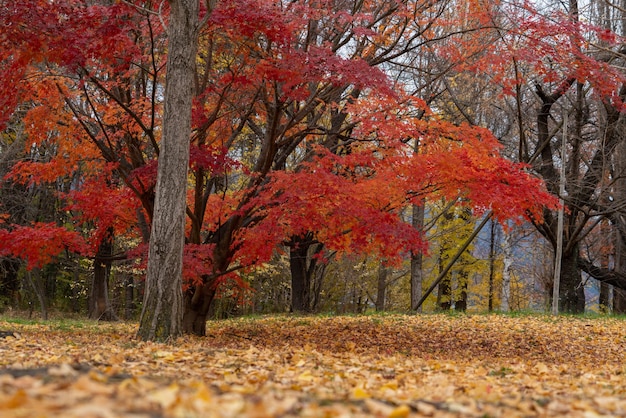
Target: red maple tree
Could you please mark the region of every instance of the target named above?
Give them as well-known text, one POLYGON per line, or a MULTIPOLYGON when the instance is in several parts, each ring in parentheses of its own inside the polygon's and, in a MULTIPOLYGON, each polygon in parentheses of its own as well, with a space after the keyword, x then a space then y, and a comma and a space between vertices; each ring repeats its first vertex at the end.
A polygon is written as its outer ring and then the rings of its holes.
MULTIPOLYGON (((499 155, 500 144, 485 128, 447 122, 415 94, 407 93, 402 83, 392 81, 383 69, 421 46, 432 43, 436 30, 452 23, 439 19, 440 5, 425 1, 399 3, 314 1, 285 4, 268 0, 244 0, 237 2, 218 2, 213 10, 201 9, 204 26, 200 30, 188 185, 184 331, 203 334, 207 312, 219 282, 267 261, 278 247, 311 232, 317 242, 342 253, 377 253, 389 261, 426 248, 421 234, 399 216, 406 205, 444 196, 472 207, 479 213, 490 209, 501 220, 524 217, 540 221, 543 205, 555 205, 537 178, 529 174, 525 166, 510 162, 499 155)), ((64 225, 2 226, 0 254, 24 258, 32 265, 48 262, 65 248, 93 257, 108 231, 149 240, 147 228, 153 213, 156 165, 159 149, 166 34, 162 25, 169 11, 141 2, 38 1, 0 8, 0 24, 8 28, 0 36, 1 127, 19 104, 29 104, 23 122, 30 146, 54 142, 56 153, 49 162, 25 161, 13 167, 10 180, 29 183, 48 182, 73 176, 79 179, 72 191, 63 196, 74 221, 71 231, 64 225), (55 244, 42 244, 50 236, 55 244)), ((478 23, 485 16, 477 12, 478 23)))

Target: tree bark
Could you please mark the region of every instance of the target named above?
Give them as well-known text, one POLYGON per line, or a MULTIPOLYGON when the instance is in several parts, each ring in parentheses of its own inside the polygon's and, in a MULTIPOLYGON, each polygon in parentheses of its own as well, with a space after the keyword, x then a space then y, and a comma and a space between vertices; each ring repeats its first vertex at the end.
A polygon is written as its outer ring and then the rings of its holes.
POLYGON ((208 282, 197 286, 185 293, 184 298, 184 310, 182 324, 184 334, 191 334, 199 336, 206 336, 206 324, 209 311, 217 290, 213 283, 208 282))
MULTIPOLYGON (((20 282, 18 273, 20 268, 20 263, 17 259, 3 258, 0 262, 0 294, 7 299, 4 302, 8 305, 12 305, 17 306, 19 299, 19 292, 20 282)), ((0 305, 0 311, 1 313, 4 307, 0 305)))
POLYGON ((563 255, 561 269, 561 283, 559 295, 559 312, 568 313, 583 313, 585 309, 585 297, 581 274, 578 265, 578 253, 579 249, 577 244, 573 250, 563 255))
POLYGON ((41 270, 38 268, 36 268, 31 271, 27 271, 26 275, 27 279, 33 290, 35 294, 38 299, 40 306, 42 318, 44 320, 48 320, 48 305, 46 296, 45 291, 45 283, 41 283, 44 279, 41 270), (33 279, 33 275, 36 277, 33 279))
POLYGON ((599 297, 598 301, 599 307, 599 311, 602 313, 610 313, 611 309, 610 308, 610 285, 607 284, 600 281, 599 286, 599 297))
POLYGON ((465 312, 467 309, 467 299, 468 295, 467 291, 468 287, 468 281, 469 279, 467 271, 461 270, 457 276, 458 293, 457 297, 455 301, 455 310, 461 312, 465 312))
POLYGON ((113 228, 109 228, 105 236, 99 246, 94 262, 94 270, 88 300, 88 314, 90 319, 109 321, 116 320, 117 318, 111 307, 108 292, 108 284, 110 276, 111 266, 111 258, 113 254, 113 228))
POLYGON ((125 300, 124 307, 124 319, 129 320, 133 318, 135 314, 135 295, 134 288, 135 288, 133 276, 130 274, 124 279, 124 296, 125 300))
MULTIPOLYGON (((411 294, 411 310, 421 312, 421 306, 417 306, 422 296, 423 292, 422 288, 423 284, 423 256, 422 252, 417 252, 415 253, 411 253, 410 288, 411 294)), ((412 227, 423 232, 424 226, 424 205, 418 205, 414 204, 412 208, 412 227)))
POLYGON ((315 307, 319 302, 319 298, 321 290, 321 282, 325 267, 315 256, 321 253, 324 249, 324 245, 314 240, 312 233, 308 233, 303 236, 297 237, 292 237, 289 243, 290 253, 290 267, 292 286, 292 298, 291 311, 305 313, 314 311, 315 307))
POLYGON ((451 300, 451 280, 449 276, 447 276, 439 283, 438 290, 437 300, 438 308, 442 311, 449 311, 452 305, 451 300))
POLYGON ((503 252, 503 261, 502 280, 501 299, 500 310, 507 313, 510 309, 510 294, 511 274, 511 270, 513 263, 512 238, 510 232, 504 231, 503 252))
POLYGON ((495 282, 495 257, 496 225, 493 219, 490 224, 490 230, 489 253, 489 268, 488 291, 488 311, 491 312, 494 310, 495 282))
POLYGON ((387 281, 389 270, 381 261, 378 271, 377 292, 377 296, 375 305, 376 311, 381 312, 385 310, 386 299, 387 281))
POLYGON ((309 312, 310 302, 310 277, 308 273, 307 262, 307 258, 309 246, 301 239, 292 240, 290 247, 290 267, 292 286, 292 311, 303 313, 309 312))
POLYGON ((189 159, 189 144, 191 132, 191 115, 194 86, 195 63, 198 41, 197 37, 199 4, 197 0, 170 0, 170 14, 168 28, 169 37, 163 123, 163 129, 158 166, 155 202, 149 249, 145 294, 138 335, 143 340, 163 341, 178 337, 182 334, 183 305, 182 282, 182 266, 185 232, 187 176, 189 159))
POLYGON ((613 313, 617 315, 621 315, 626 314, 626 291, 621 289, 614 288, 613 303, 613 313))

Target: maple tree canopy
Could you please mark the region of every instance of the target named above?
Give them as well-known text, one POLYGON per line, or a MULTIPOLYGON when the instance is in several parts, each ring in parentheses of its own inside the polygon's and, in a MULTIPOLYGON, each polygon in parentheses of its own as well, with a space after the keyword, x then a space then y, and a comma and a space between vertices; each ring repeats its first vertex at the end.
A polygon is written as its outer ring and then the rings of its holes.
MULTIPOLYGON (((353 15, 332 2, 299 2, 287 4, 268 0, 219 1, 213 11, 200 10, 206 22, 200 34, 189 170, 186 270, 187 283, 200 283, 203 277, 264 264, 288 238, 312 231, 316 240, 343 254, 377 253, 391 261, 426 248, 423 236, 400 216, 408 205, 443 197, 472 207, 477 215, 491 210, 498 220, 519 219, 540 220, 544 205, 556 205, 539 180, 523 166, 501 157, 498 140, 487 129, 447 121, 392 79, 375 62, 393 50, 406 34, 399 33, 393 19, 418 29, 420 22, 412 17, 418 8, 426 19, 430 5, 417 2, 394 3, 385 18, 373 19, 380 10, 375 2, 364 2, 362 12, 353 15), (314 24, 320 32, 307 38, 314 24), (335 29, 344 37, 332 38, 335 29)), ((30 267, 41 266, 66 249, 92 257, 110 227, 139 255, 146 252, 141 220, 151 221, 158 152, 167 41, 162 19, 167 19, 167 10, 148 10, 150 3, 31 0, 0 8, 0 129, 17 123, 24 125, 26 159, 15 165, 5 180, 30 185, 68 181, 70 188, 57 194, 72 222, 14 225, 7 221, 0 226, 0 254, 23 258, 30 267)), ((439 52, 448 59, 478 66, 450 43, 439 52)), ((500 65, 492 54, 492 69, 500 65)))

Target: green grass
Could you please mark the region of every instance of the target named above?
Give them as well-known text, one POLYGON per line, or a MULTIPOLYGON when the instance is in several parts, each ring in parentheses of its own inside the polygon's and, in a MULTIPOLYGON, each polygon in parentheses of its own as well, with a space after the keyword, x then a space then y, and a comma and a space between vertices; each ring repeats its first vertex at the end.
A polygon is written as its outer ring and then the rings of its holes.
MULTIPOLYGON (((343 314, 330 313, 304 314, 281 313, 275 314, 253 314, 221 320, 212 320, 225 323, 232 321, 251 323, 268 318, 278 321, 290 322, 305 326, 309 324, 311 319, 319 318, 354 317, 370 318, 372 322, 376 323, 388 318, 391 319, 395 318, 400 319, 405 317, 418 316, 442 315, 453 318, 468 316, 486 316, 494 315, 515 318, 526 318, 530 317, 540 319, 552 323, 564 318, 587 320, 609 320, 626 321, 626 315, 613 315, 591 312, 580 314, 561 314, 557 317, 545 312, 529 311, 501 312, 472 312, 468 313, 454 311, 422 313, 418 314, 411 312, 378 312, 373 310, 360 314, 353 314, 349 313, 343 314)), ((25 312, 22 316, 18 313, 0 314, 0 322, 25 326, 33 326, 40 325, 52 330, 64 331, 79 330, 87 330, 97 332, 105 332, 111 328, 107 322, 101 322, 73 315, 69 317, 62 317, 60 313, 55 313, 51 319, 45 320, 38 318, 29 318, 25 312)), ((132 321, 129 322, 121 321, 117 323, 136 324, 132 321)))

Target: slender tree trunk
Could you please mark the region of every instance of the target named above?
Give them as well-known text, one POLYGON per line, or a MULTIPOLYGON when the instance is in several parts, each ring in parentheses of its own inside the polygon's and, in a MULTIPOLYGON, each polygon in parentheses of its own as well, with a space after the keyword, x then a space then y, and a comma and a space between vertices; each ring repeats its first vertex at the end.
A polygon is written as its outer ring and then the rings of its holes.
POLYGON ((510 232, 504 232, 503 259, 502 282, 501 304, 500 308, 502 312, 506 312, 510 310, 510 295, 511 273, 511 268, 513 264, 512 243, 510 232))
POLYGON ((389 271, 388 267, 381 262, 379 266, 378 272, 377 289, 377 296, 375 306, 377 311, 381 312, 385 310, 386 301, 387 281, 389 271))
POLYGON ((28 271, 26 275, 27 279, 35 294, 38 299, 40 306, 43 321, 48 319, 48 306, 46 297, 45 292, 45 286, 42 282, 43 276, 40 269, 33 269, 32 271, 28 271), (35 276, 33 279, 33 275, 35 276))
MULTIPOLYGON (((18 273, 20 268, 20 264, 19 260, 7 258, 0 260, 0 294, 7 298, 7 303, 13 306, 17 306, 19 302, 19 286, 20 282, 18 273)), ((4 308, 0 307, 0 313, 4 308)))
MULTIPOLYGON (((411 253, 410 287, 411 295, 411 310, 421 312, 421 306, 417 306, 422 296, 423 292, 422 288, 423 284, 423 252, 411 253)), ((412 208, 412 227, 423 232, 424 226, 424 204, 416 205, 414 204, 412 208)))
POLYGON ((111 258, 113 254, 113 247, 114 233, 113 228, 109 228, 103 240, 100 244, 94 262, 94 269, 88 302, 88 314, 90 319, 110 321, 117 319, 112 309, 109 298, 108 290, 111 268, 111 258))
POLYGON ((198 0, 170 0, 170 12, 168 28, 168 50, 162 138, 160 146, 154 212, 151 232, 144 302, 137 336, 144 340, 165 341, 182 335, 183 304, 182 283, 182 264, 185 235, 187 177, 189 157, 189 144, 191 132, 191 115, 194 86, 195 63, 198 40, 197 36, 199 4, 198 0))
POLYGON ((494 309, 495 283, 494 285, 495 277, 495 241, 496 224, 492 219, 490 226, 490 236, 489 259, 489 279, 488 286, 488 311, 491 313, 494 309))
MULTIPOLYGON (((315 313, 318 309, 320 302, 321 302, 322 290, 327 263, 321 263, 317 262, 314 270, 312 273, 311 282, 312 284, 310 296, 311 304, 311 311, 315 313)), ((324 247, 322 243, 316 243, 313 253, 316 254, 320 253, 324 247)))
MULTIPOLYGON (((624 239, 624 235, 621 229, 615 234, 616 257, 615 262, 617 271, 623 274, 626 270, 626 240, 624 239)), ((622 314, 626 313, 626 290, 620 289, 613 287, 613 299, 612 308, 613 314, 622 314)), ((624 180, 620 179, 618 182, 619 197, 623 199, 626 194, 626 185, 624 180)))
POLYGON ((462 271, 457 274, 458 291, 458 295, 455 301, 455 310, 461 312, 465 312, 467 309, 467 299, 468 295, 467 291, 468 287, 468 281, 469 279, 467 271, 462 271))
MULTIPOLYGON (((603 282, 599 282, 599 299, 598 297, 599 311, 602 313, 610 313, 611 309, 610 302, 611 286, 608 284, 603 282)), ((610 261, 609 259, 610 255, 608 251, 604 251, 601 255, 601 267, 605 269, 610 269, 610 261)), ((610 226, 607 221, 603 221, 600 227, 601 234, 604 236, 611 236, 610 226)))
POLYGON ((129 320, 133 318, 135 314, 135 292, 134 290, 135 286, 133 277, 130 273, 124 280, 124 300, 125 298, 124 307, 124 319, 129 320))
POLYGON ((438 287, 437 303, 440 310, 445 311, 450 310, 452 305, 451 300, 451 280, 449 275, 443 279, 440 283, 438 287))
MULTIPOLYGON (((448 273, 441 281, 438 286, 437 301, 437 305, 440 310, 446 311, 450 309, 452 304, 451 291, 451 282, 450 273, 448 273)), ((442 274, 444 267, 444 260, 442 259, 443 255, 443 249, 442 247, 438 261, 439 274, 442 274)))
POLYGON ((621 315, 626 314, 626 290, 620 289, 614 287, 613 306, 613 313, 617 315, 621 315))

